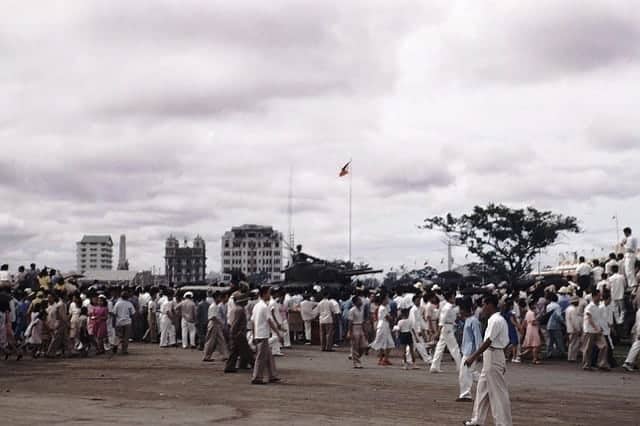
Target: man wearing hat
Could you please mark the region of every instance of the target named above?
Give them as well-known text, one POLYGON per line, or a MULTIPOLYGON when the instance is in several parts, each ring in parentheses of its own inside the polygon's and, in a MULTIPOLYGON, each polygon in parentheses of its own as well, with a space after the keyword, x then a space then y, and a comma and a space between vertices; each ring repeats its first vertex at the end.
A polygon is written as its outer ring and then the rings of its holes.
POLYGON ((224 373, 233 373, 237 372, 237 368, 236 364, 239 359, 239 366, 243 369, 248 369, 250 364, 253 364, 253 355, 246 337, 247 323, 247 317, 245 309, 249 299, 248 294, 237 291, 232 294, 234 302, 234 311, 232 316, 233 320, 230 329, 230 354, 226 362, 224 373))
POLYGON ((196 348, 196 306, 193 300, 193 292, 187 292, 184 294, 184 298, 178 305, 178 311, 180 312, 181 316, 182 345, 183 349, 196 348))
POLYGON ((570 299, 570 304, 565 313, 566 328, 569 342, 568 353, 568 362, 577 362, 577 356, 581 346, 582 340, 582 319, 578 307, 581 299, 577 296, 572 296, 570 299))

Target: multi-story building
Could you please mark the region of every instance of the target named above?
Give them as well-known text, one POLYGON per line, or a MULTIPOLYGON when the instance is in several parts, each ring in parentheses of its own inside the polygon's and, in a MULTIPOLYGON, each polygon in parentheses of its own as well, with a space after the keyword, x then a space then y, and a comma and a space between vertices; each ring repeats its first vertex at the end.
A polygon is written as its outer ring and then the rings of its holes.
POLYGON ((242 272, 245 276, 249 276, 262 273, 271 281, 282 280, 282 234, 269 226, 249 225, 234 227, 223 235, 221 245, 221 253, 223 280, 230 281, 234 272, 242 272))
POLYGON ((206 246, 204 240, 198 235, 193 242, 193 247, 189 247, 186 238, 184 241, 184 246, 180 248, 178 240, 171 235, 166 241, 165 252, 165 271, 167 280, 170 285, 194 283, 204 282, 206 278, 206 246))
POLYGON ((80 242, 76 242, 77 268, 77 272, 83 274, 90 270, 111 270, 113 267, 113 241, 109 235, 102 236, 92 235, 85 235, 80 242))

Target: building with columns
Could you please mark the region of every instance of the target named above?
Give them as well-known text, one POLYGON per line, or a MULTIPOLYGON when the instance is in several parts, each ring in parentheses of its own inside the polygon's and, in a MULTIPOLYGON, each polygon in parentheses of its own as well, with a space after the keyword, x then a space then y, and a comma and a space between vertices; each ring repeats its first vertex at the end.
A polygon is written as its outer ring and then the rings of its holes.
POLYGON ((179 241, 172 235, 166 240, 165 249, 165 274, 169 285, 176 285, 202 283, 206 280, 206 246, 205 242, 199 235, 195 238, 191 247, 189 247, 186 237, 183 246, 180 246, 179 241))
POLYGON ((282 279, 282 234, 270 226, 250 225, 234 227, 223 235, 221 243, 221 256, 223 277, 223 281, 230 281, 234 272, 241 272, 246 276, 262 274, 270 281, 278 281, 282 279))

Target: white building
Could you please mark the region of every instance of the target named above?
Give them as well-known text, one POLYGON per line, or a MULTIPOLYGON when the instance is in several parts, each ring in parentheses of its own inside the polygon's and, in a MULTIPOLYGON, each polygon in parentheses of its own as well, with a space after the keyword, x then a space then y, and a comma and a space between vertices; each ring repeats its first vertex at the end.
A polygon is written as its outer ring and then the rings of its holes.
POLYGON ((90 270, 109 270, 113 269, 113 242, 110 236, 101 236, 85 235, 80 242, 76 242, 77 268, 77 272, 82 274, 90 270))
POLYGON ((223 280, 230 281, 234 272, 241 272, 248 276, 262 273, 268 276, 268 281, 278 281, 282 279, 282 234, 271 227, 256 225, 245 225, 234 227, 223 235, 221 245, 221 253, 223 280))

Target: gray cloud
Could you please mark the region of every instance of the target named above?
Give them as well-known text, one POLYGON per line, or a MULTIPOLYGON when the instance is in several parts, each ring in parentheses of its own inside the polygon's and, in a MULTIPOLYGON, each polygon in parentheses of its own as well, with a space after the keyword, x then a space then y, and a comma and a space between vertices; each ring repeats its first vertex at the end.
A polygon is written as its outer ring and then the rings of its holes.
MULTIPOLYGON (((632 227, 639 204, 633 164, 638 133, 635 112, 640 110, 638 15, 623 1, 521 1, 471 5, 467 2, 401 0, 235 2, 221 1, 169 1, 103 2, 68 0, 63 8, 43 3, 36 13, 28 2, 10 2, 3 6, 9 19, 0 28, 0 92, 0 141, 3 150, 0 162, 0 259, 13 265, 34 261, 73 269, 75 242, 85 233, 128 234, 132 267, 139 269, 162 264, 163 243, 169 233, 191 238, 198 232, 207 238, 211 269, 219 269, 219 237, 225 230, 242 223, 265 223, 286 231, 289 170, 294 172, 294 227, 297 241, 321 257, 346 256, 348 180, 336 177, 340 167, 353 157, 354 257, 382 267, 430 258, 433 264, 445 255, 437 236, 414 228, 426 217, 493 201, 534 205, 581 217, 586 229, 606 229, 614 210, 632 227)), ((610 246, 611 234, 597 232, 569 241, 577 247, 610 246)))

